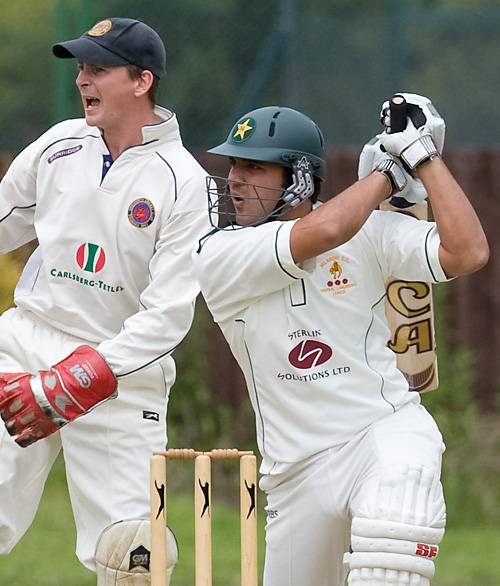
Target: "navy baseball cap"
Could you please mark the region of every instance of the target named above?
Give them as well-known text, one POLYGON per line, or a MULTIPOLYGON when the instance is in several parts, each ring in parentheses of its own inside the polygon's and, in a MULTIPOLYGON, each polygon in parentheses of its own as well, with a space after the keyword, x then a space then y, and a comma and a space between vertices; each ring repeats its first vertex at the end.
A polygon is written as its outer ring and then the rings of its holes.
POLYGON ((52 49, 54 55, 59 58, 75 58, 84 63, 111 67, 131 64, 150 71, 159 78, 166 72, 166 53, 164 44, 159 35, 150 27, 144 23, 135 19, 113 17, 98 22, 87 32, 76 39, 55 44, 52 49))

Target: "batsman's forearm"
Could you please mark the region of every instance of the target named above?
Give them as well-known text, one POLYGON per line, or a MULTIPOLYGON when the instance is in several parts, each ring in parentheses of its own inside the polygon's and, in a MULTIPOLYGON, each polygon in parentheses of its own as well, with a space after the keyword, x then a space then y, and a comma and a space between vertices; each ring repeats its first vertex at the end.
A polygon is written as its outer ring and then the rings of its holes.
POLYGON ((478 217, 467 197, 444 163, 439 157, 420 165, 417 171, 427 191, 437 225, 441 243, 439 256, 442 267, 448 277, 459 276, 477 271, 486 264, 489 256, 489 249, 485 234, 478 217))
POLYGON ((367 177, 357 182, 296 222, 290 234, 290 247, 295 262, 299 263, 314 257, 340 245, 349 240, 358 232, 374 209, 385 199, 389 196, 392 189, 388 179, 380 172, 376 171, 367 177))

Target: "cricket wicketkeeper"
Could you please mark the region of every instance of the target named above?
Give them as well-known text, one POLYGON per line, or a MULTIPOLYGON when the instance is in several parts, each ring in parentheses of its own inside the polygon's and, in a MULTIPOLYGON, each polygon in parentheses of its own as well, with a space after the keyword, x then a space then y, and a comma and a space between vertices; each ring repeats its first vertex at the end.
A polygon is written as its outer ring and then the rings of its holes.
MULTIPOLYGON (((63 448, 68 484, 77 530, 77 556, 86 567, 97 572, 98 586, 149 584, 149 457, 152 451, 166 448, 166 404, 176 373, 171 354, 189 330, 199 289, 192 271, 191 253, 199 235, 209 228, 204 189, 206 174, 182 144, 175 114, 155 104, 156 87, 165 70, 165 48, 158 34, 143 22, 126 18, 111 18, 101 21, 79 38, 54 45, 53 52, 59 58, 76 58, 79 70, 76 81, 86 117, 57 124, 25 149, 12 164, 0 186, 0 252, 6 253, 36 238, 39 246, 27 262, 15 292, 15 307, 0 316, 0 413, 5 424, 0 426, 0 554, 7 554, 23 536, 34 518, 50 468, 63 448)), ((177 558, 174 536, 169 532, 170 567, 164 571, 170 574, 177 558)))

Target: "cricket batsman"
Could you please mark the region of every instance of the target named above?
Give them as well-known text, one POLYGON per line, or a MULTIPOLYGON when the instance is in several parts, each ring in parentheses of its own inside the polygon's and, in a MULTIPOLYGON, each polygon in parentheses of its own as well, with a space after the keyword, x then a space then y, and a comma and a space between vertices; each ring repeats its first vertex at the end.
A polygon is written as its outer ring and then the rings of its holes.
MULTIPOLYGON (((0 185, 0 253, 7 253, 36 238, 39 245, 27 262, 15 292, 15 306, 0 317, 0 414, 4 423, 0 427, 0 554, 8 554, 33 522, 49 470, 62 449, 77 532, 77 555, 83 565, 97 573, 97 586, 149 585, 149 455, 166 447, 166 408, 176 369, 171 355, 190 328, 198 289, 190 255, 199 235, 209 229, 205 192, 206 173, 183 146, 175 113, 156 104, 156 90, 166 68, 165 46, 157 33, 143 22, 127 18, 110 18, 100 21, 79 38, 56 44, 52 49, 57 58, 75 58, 78 68, 76 81, 85 117, 59 123, 18 154, 0 185)), ((176 540, 168 530, 170 562, 164 572, 171 573, 176 560, 176 540)))
POLYGON ((227 220, 202 239, 194 256, 201 289, 212 315, 221 328, 245 376, 256 419, 257 438, 262 457, 260 486, 267 496, 266 550, 263 586, 341 586, 346 578, 349 586, 428 586, 434 573, 434 562, 445 527, 445 506, 440 478, 443 439, 434 421, 397 367, 395 354, 386 345, 390 333, 384 311, 385 283, 388 276, 435 283, 479 270, 487 261, 490 252, 482 227, 470 203, 440 157, 444 139, 444 122, 427 98, 413 94, 403 94, 409 107, 403 131, 392 132, 388 102, 383 107, 384 131, 364 149, 360 165, 361 179, 321 206, 315 202, 326 172, 323 135, 317 125, 301 112, 278 106, 259 108, 240 117, 224 142, 208 152, 230 158, 228 178, 212 178, 207 185, 210 204, 227 220), (413 202, 428 195, 436 222, 421 221, 397 213, 374 210, 385 199, 393 195, 413 202))

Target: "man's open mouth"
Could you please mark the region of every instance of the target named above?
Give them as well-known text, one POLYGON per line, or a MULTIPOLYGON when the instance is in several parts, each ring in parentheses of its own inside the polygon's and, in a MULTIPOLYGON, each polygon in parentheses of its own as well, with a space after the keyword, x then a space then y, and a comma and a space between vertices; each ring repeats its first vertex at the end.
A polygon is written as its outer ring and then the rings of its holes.
POLYGON ((84 97, 85 108, 88 109, 96 107, 100 104, 100 100, 98 98, 92 97, 84 97))

